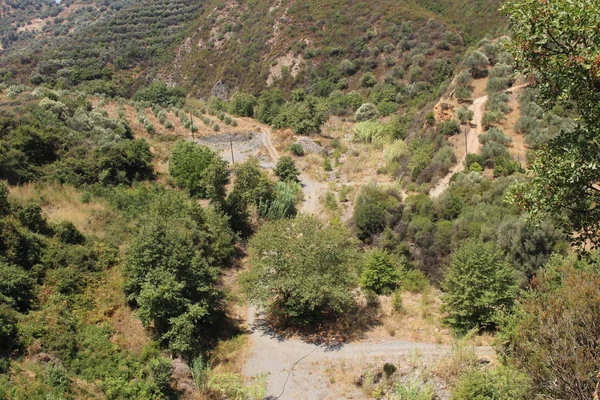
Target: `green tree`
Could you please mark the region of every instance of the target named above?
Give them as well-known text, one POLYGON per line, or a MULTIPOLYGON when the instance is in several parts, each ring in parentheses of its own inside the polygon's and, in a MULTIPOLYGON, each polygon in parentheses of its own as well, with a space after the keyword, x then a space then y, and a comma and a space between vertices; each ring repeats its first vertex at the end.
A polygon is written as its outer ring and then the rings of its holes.
POLYGON ((274 171, 277 176, 284 182, 298 182, 299 180, 298 178, 300 174, 295 164, 295 161, 291 157, 287 156, 282 156, 279 160, 274 171))
POLYGON ((378 187, 375 183, 363 186, 354 206, 353 221, 356 227, 357 237, 363 241, 368 241, 375 235, 383 231, 386 226, 392 226, 394 222, 401 218, 402 212, 401 198, 398 193, 392 190, 388 190, 378 187))
POLYGON ((273 221, 264 224, 250 241, 250 270, 242 276, 241 283, 243 290, 251 301, 263 307, 283 323, 302 325, 329 315, 343 313, 352 305, 354 300, 351 291, 356 285, 355 267, 356 249, 348 231, 339 224, 325 225, 314 216, 303 215, 294 219, 273 221))
POLYGON ((156 81, 145 87, 144 87, 137 91, 133 98, 137 101, 146 101, 151 103, 160 105, 165 107, 170 106, 180 107, 184 105, 185 93, 183 89, 179 87, 169 87, 164 81, 156 81))
POLYGON ((257 103, 257 99, 252 95, 239 92, 237 92, 232 95, 229 105, 229 109, 232 114, 243 117, 252 117, 254 114, 254 109, 257 103))
POLYGON ((501 250, 494 244, 490 242, 485 243, 475 240, 469 240, 461 245, 459 249, 452 255, 451 263, 444 278, 442 286, 445 292, 442 298, 444 311, 449 314, 444 320, 453 328, 461 332, 465 332, 474 328, 484 329, 495 326, 498 312, 503 308, 512 306, 516 293, 515 279, 511 268, 507 263, 501 250))
POLYGON ((225 186, 228 181, 228 173, 227 163, 220 158, 219 155, 207 147, 195 144, 189 141, 180 141, 174 145, 171 154, 169 161, 169 172, 178 186, 189 190, 190 194, 194 196, 207 197, 217 200, 223 199, 225 194, 225 186))
POLYGON ((598 61, 600 52, 600 33, 597 28, 600 24, 600 15, 596 0, 539 2, 535 0, 510 0, 502 7, 509 19, 512 30, 512 51, 519 63, 519 69, 525 74, 534 78, 542 100, 549 109, 555 105, 574 106, 580 116, 578 127, 570 132, 562 132, 535 153, 531 167, 534 177, 531 183, 515 187, 512 198, 517 203, 527 208, 534 216, 542 219, 547 215, 562 216, 561 221, 564 231, 572 236, 572 241, 579 244, 587 243, 597 246, 600 241, 600 186, 600 169, 598 163, 600 127, 597 122, 600 115, 600 70, 598 61))
POLYGON ((140 318, 144 324, 153 328, 174 353, 187 355, 194 354, 208 342, 216 311, 220 309, 222 295, 216 286, 219 266, 227 265, 233 253, 233 236, 227 226, 227 221, 213 211, 202 209, 194 204, 189 204, 175 194, 168 194, 153 203, 131 247, 125 268, 125 290, 128 300, 137 305, 140 318))
POLYGON ((400 286, 400 270, 399 266, 395 264, 392 258, 387 251, 376 249, 366 254, 365 259, 360 278, 360 284, 364 289, 371 290, 378 294, 389 294, 400 286))

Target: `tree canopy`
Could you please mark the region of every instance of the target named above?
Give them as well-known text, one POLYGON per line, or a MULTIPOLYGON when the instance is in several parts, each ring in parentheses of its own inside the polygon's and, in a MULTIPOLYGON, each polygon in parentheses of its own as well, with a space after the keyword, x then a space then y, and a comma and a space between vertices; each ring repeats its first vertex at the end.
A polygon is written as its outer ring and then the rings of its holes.
POLYGON ((600 128, 597 123, 600 113, 600 17, 597 0, 585 0, 574 2, 567 0, 544 2, 533 0, 509 0, 503 8, 511 23, 513 51, 522 71, 530 77, 540 91, 542 100, 547 109, 555 105, 574 106, 580 117, 577 128, 568 132, 563 131, 536 152, 531 168, 533 177, 531 185, 520 185, 514 189, 513 200, 530 210, 535 216, 554 215, 560 216, 564 230, 573 236, 573 241, 581 244, 586 243, 596 246, 600 243, 600 185, 600 169, 598 163, 600 128))
POLYGON ((242 277, 242 288, 251 301, 263 307, 283 323, 302 325, 323 317, 343 312, 353 303, 352 291, 356 286, 355 246, 348 231, 341 225, 334 224, 326 225, 314 216, 303 215, 293 219, 272 221, 264 224, 250 241, 250 270, 242 277))

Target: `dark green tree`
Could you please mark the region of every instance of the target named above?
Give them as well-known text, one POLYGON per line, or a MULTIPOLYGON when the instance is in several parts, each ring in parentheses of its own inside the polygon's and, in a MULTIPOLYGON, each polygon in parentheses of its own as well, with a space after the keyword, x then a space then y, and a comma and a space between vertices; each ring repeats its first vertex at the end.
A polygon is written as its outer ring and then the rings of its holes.
POLYGON ((299 180, 298 178, 300 174, 295 164, 295 161, 291 157, 287 156, 282 156, 279 160, 274 171, 277 176, 284 182, 298 182, 299 180))
POLYGON ((466 332, 474 328, 483 329, 492 327, 496 325, 498 312, 502 309, 511 307, 516 294, 515 278, 512 268, 508 265, 502 252, 496 245, 490 242, 485 243, 475 240, 469 240, 461 245, 458 250, 453 253, 450 266, 445 275, 442 285, 445 292, 442 297, 443 310, 449 314, 444 321, 459 332, 466 332))

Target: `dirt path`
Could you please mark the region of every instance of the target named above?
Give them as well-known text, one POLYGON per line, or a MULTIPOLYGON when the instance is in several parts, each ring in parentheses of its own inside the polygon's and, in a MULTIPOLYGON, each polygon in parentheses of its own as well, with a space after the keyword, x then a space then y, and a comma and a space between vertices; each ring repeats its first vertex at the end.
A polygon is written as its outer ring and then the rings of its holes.
MULTIPOLYGON (((301 206, 301 211, 308 213, 312 213, 317 214, 319 210, 319 194, 325 187, 323 183, 315 181, 305 173, 302 172, 299 177, 300 183, 302 187, 304 198, 303 202, 301 206)), ((259 127, 258 129, 261 136, 261 140, 263 145, 267 150, 271 159, 276 164, 280 156, 278 152, 272 144, 272 132, 270 128, 266 127, 259 127)))
MULTIPOLYGON (((267 399, 332 399, 341 398, 340 393, 336 393, 337 388, 326 375, 325 371, 333 365, 360 363, 367 361, 375 361, 400 363, 407 363, 416 356, 423 361, 433 361, 451 352, 452 346, 396 340, 386 340, 375 342, 360 342, 334 346, 322 346, 311 344, 295 339, 284 339, 266 328, 262 319, 255 319, 255 309, 251 306, 248 311, 248 324, 252 332, 251 338, 252 348, 251 353, 242 372, 249 377, 265 374, 267 382, 267 399)), ((493 349, 489 347, 476 347, 478 356, 493 357, 493 349)), ((362 398, 359 390, 351 398, 362 398)))
MULTIPOLYGON (((456 153, 458 161, 450 170, 429 192, 430 197, 434 198, 439 196, 449 185, 451 177, 456 173, 463 171, 465 168, 467 153, 479 153, 481 146, 479 139, 479 135, 483 133, 482 124, 482 120, 484 112, 484 106, 488 99, 487 94, 474 100, 469 108, 473 113, 473 127, 469 128, 467 135, 466 145, 467 149, 463 146, 459 146, 456 153)), ((529 84, 523 84, 503 90, 504 92, 509 93, 527 86, 529 84)), ((464 131, 459 134, 464 135, 464 131)))

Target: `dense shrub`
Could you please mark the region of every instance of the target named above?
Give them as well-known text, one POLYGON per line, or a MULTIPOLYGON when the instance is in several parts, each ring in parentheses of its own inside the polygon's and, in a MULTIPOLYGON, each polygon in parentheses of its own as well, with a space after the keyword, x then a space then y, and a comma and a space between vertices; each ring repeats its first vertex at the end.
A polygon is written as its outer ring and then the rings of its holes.
POLYGON ((169 161, 169 173, 174 179, 177 185, 188 190, 192 196, 206 197, 214 199, 223 199, 225 192, 224 188, 228 180, 228 174, 227 163, 220 158, 218 154, 205 146, 198 145, 188 141, 180 141, 174 145, 171 154, 169 161))
POLYGON ((294 160, 290 157, 286 156, 282 156, 279 160, 274 170, 275 174, 284 182, 298 182, 298 178, 300 173, 296 167, 294 160))
POLYGON ((185 92, 180 87, 169 87, 164 81, 156 81, 137 91, 133 98, 137 101, 145 101, 153 104, 157 104, 164 107, 172 106, 179 107, 183 106, 185 96, 185 92))
POLYGON ((373 235, 381 233, 386 225, 392 225, 395 219, 401 217, 401 201, 398 193, 391 189, 386 190, 374 184, 370 184, 363 187, 355 203, 353 217, 353 221, 356 227, 358 238, 363 241, 367 241, 371 239, 373 235))
POLYGON ((371 103, 363 103, 357 110, 354 117, 355 121, 360 122, 369 120, 375 118, 379 115, 379 111, 375 105, 371 103))
POLYGON ((238 116, 247 117, 252 117, 254 114, 254 109, 257 103, 257 99, 252 95, 239 92, 237 92, 232 95, 229 105, 229 111, 233 114, 238 116))
POLYGON ((370 290, 378 294, 389 294, 400 286, 400 270, 399 266, 395 264, 393 259, 386 251, 375 249, 366 254, 360 278, 360 284, 363 289, 370 290))

